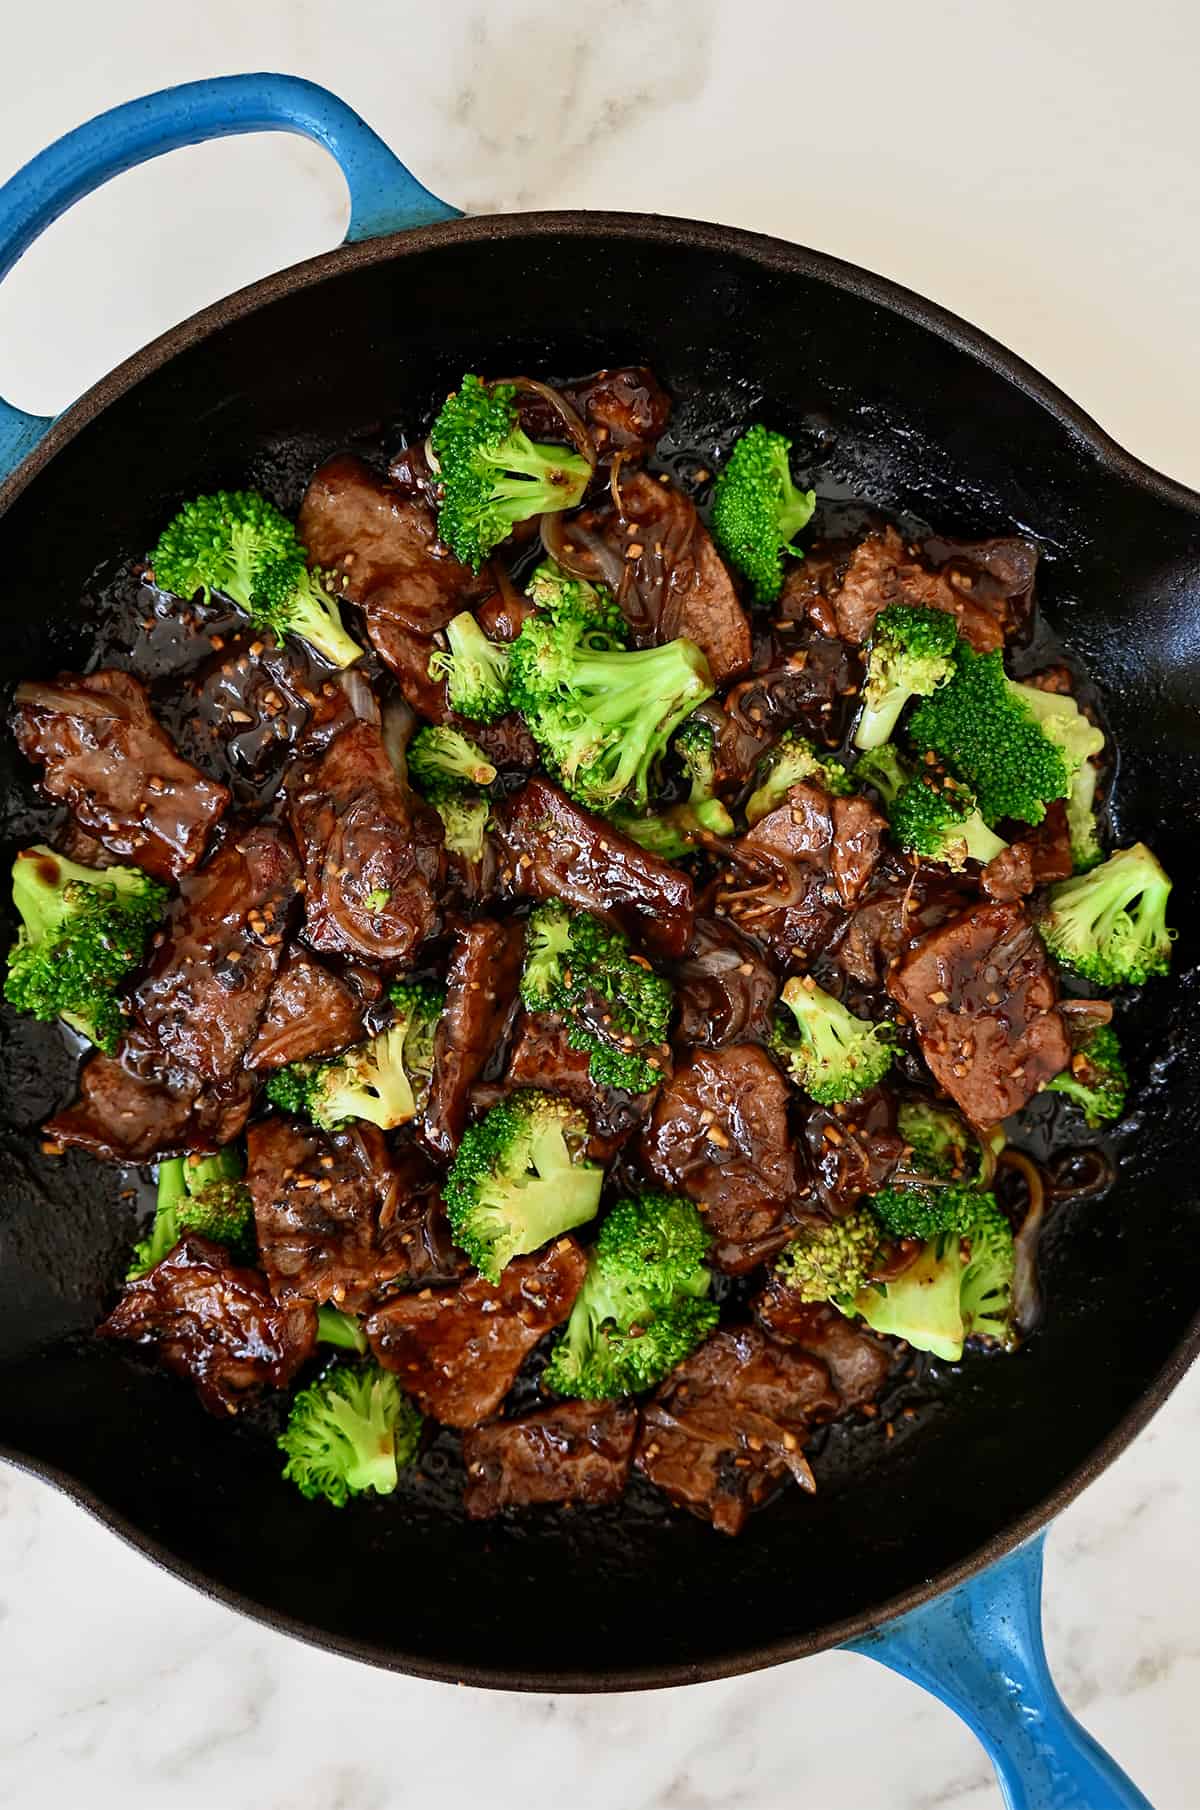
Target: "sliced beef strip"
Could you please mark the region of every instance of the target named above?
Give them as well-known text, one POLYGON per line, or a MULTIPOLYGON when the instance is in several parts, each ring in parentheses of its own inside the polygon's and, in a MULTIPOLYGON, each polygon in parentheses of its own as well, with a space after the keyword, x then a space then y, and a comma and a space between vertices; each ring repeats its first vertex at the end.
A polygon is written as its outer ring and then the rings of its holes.
POLYGON ((463 1441, 463 1457, 467 1475, 464 1504, 468 1518, 484 1520, 505 1510, 543 1504, 574 1503, 601 1505, 620 1499, 628 1479, 638 1422, 637 1408, 629 1402, 565 1402, 521 1419, 497 1422, 466 1432, 463 1441))
POLYGON ((313 563, 335 573, 340 594, 362 608, 369 628, 373 618, 390 620, 417 634, 429 636, 492 588, 489 578, 460 564, 438 538, 435 512, 422 495, 379 475, 354 455, 340 454, 323 464, 313 476, 301 506, 297 529, 313 563))
POLYGON ((474 1103, 482 1109, 513 1089, 538 1088, 563 1095, 587 1115, 591 1129, 587 1147, 588 1159, 607 1165, 647 1114, 655 1095, 653 1090, 637 1095, 599 1084, 591 1078, 589 1054, 571 1047, 564 1022, 554 1014, 521 1012, 516 1021, 514 1041, 502 1084, 475 1090, 474 1103))
POLYGON ((98 1336, 154 1346, 160 1364, 194 1383, 204 1406, 214 1414, 235 1414, 247 1400, 268 1387, 285 1389, 315 1348, 316 1312, 310 1302, 276 1303, 257 1271, 232 1264, 225 1248, 196 1235, 189 1235, 144 1277, 127 1285, 116 1307, 97 1329, 98 1336))
POLYGON ((1023 841, 1008 846, 986 863, 980 874, 980 881, 983 892, 991 899, 999 901, 1020 900, 1033 890, 1033 867, 1031 851, 1023 841))
POLYGON ((791 787, 787 802, 763 818, 738 841, 730 853, 735 879, 717 884, 715 894, 716 909, 768 947, 781 967, 807 964, 843 928, 845 911, 857 904, 879 860, 886 822, 861 795, 832 799, 821 787, 805 782, 791 787))
POLYGON ((387 756, 379 727, 359 722, 338 736, 317 763, 300 763, 288 782, 290 821, 305 864, 306 939, 316 951, 357 956, 386 965, 409 963, 419 945, 439 928, 440 916, 436 893, 442 862, 438 825, 428 832, 387 756))
POLYGON ((889 1181, 906 1146, 897 1129, 896 1097, 886 1088, 876 1086, 852 1102, 831 1106, 811 1105, 805 1121, 803 1135, 809 1154, 809 1165, 819 1199, 829 1212, 838 1215, 850 1212, 864 1194, 872 1194, 889 1181))
POLYGON ((789 578, 770 627, 755 621, 751 672, 728 690, 720 714, 719 759, 723 772, 743 783, 750 782, 760 759, 786 729, 797 728, 820 746, 838 742, 863 678, 863 657, 838 635, 831 617, 826 633, 805 619, 799 597, 788 597, 789 578))
POLYGON ((343 980, 296 948, 286 957, 271 988, 259 1027, 244 1059, 246 1068, 266 1070, 333 1053, 361 1040, 364 1035, 363 1003, 343 980))
POLYGON ((620 565, 616 593, 636 647, 658 645, 682 636, 695 642, 706 655, 714 683, 719 686, 749 667, 752 651, 750 625, 730 576, 691 500, 665 480, 637 470, 619 475, 620 511, 610 502, 581 511, 567 526, 572 567, 607 583, 620 565))
POLYGON ((287 1118, 271 1116, 249 1128, 247 1182, 253 1198, 260 1258, 274 1294, 281 1300, 301 1298, 359 1313, 389 1289, 448 1281, 461 1272, 463 1262, 454 1251, 435 1172, 420 1154, 411 1148, 392 1155, 383 1134, 374 1126, 359 1122, 330 1134, 287 1118))
POLYGON ((559 788, 543 778, 534 778, 498 806, 494 814, 498 834, 507 852, 514 891, 541 901, 557 899, 616 924, 655 953, 668 959, 683 955, 692 937, 694 906, 692 882, 685 873, 654 856, 570 800, 559 788))
POLYGON ((665 1188, 686 1193, 701 1208, 717 1239, 713 1260, 728 1273, 742 1273, 795 1235, 789 1208, 802 1187, 787 1120, 789 1089, 779 1071, 760 1046, 744 1044, 697 1054, 659 1090, 640 1146, 644 1163, 665 1188))
POLYGON ((1071 1049, 1058 1003, 1057 982, 1037 930, 1025 910, 1016 903, 979 904, 922 938, 888 978, 889 992, 917 1027, 922 1053, 935 1078, 975 1126, 986 1127, 1018 1110, 1068 1063, 1071 1049))
POLYGON ((102 669, 84 676, 64 674, 53 684, 27 684, 17 687, 12 721, 16 739, 25 757, 43 767, 42 786, 53 797, 66 801, 80 825, 119 860, 139 866, 159 879, 175 880, 200 862, 211 830, 230 802, 230 792, 181 758, 152 714, 145 688, 128 673, 102 669))
POLYGON ((869 989, 882 988, 890 965, 901 957, 917 938, 962 910, 975 895, 969 878, 925 864, 915 864, 892 853, 882 861, 860 903, 831 948, 836 963, 849 978, 869 989))
POLYGON ((423 1139, 437 1158, 447 1162, 453 1158, 465 1128, 470 1092, 501 1037, 516 1003, 524 950, 524 927, 520 922, 480 919, 458 930, 446 979, 446 1004, 435 1034, 433 1078, 423 1116, 423 1139))
POLYGON ((852 552, 833 602, 839 634, 855 645, 868 640, 879 611, 895 604, 924 605, 955 615, 960 633, 978 653, 989 653, 1003 646, 1007 631, 1024 615, 1031 599, 1037 554, 1031 543, 1015 540, 972 543, 930 542, 923 553, 908 547, 893 526, 867 536, 852 552))
POLYGON ((255 1034, 281 962, 300 873, 295 848, 287 833, 261 822, 228 840, 205 866, 183 879, 162 931, 156 935, 149 965, 132 998, 132 1014, 148 1042, 156 1044, 170 1061, 185 1066, 209 1083, 230 1080, 255 1034))
POLYGON ((479 1425, 496 1411, 515 1379, 522 1362, 541 1338, 568 1317, 586 1275, 587 1260, 576 1240, 564 1236, 541 1252, 510 1261, 496 1286, 476 1275, 455 1289, 427 1289, 400 1297, 375 1312, 366 1325, 367 1336, 377 1361, 396 1373, 404 1390, 414 1396, 423 1411, 448 1426, 465 1428, 479 1425))
POLYGON ((1074 870, 1066 803, 1061 799, 1051 801, 1047 806, 1041 824, 1025 829, 1015 847, 1026 851, 1029 859, 1032 882, 1036 886, 1069 878, 1074 870))
MULTIPOLYGON (((665 430, 671 409, 670 399, 647 367, 634 366, 600 370, 591 376, 561 387, 561 392, 586 422, 601 462, 620 451, 628 461, 646 456, 665 430)), ((555 441, 563 438, 563 419, 548 401, 532 392, 518 392, 518 406, 523 430, 535 441, 555 441)))
POLYGON ((686 1508, 724 1533, 738 1534, 750 1512, 766 1499, 789 1472, 803 1490, 816 1488, 802 1447, 814 1425, 835 1415, 841 1404, 825 1363, 795 1348, 774 1343, 757 1326, 719 1329, 699 1350, 673 1371, 645 1408, 635 1458, 638 1468, 679 1507, 686 1508))
POLYGON ((796 1346, 826 1365, 844 1412, 874 1402, 886 1384, 893 1360, 891 1350, 883 1341, 845 1317, 831 1304, 805 1302, 777 1276, 773 1276, 751 1305, 758 1321, 775 1340, 796 1346))
POLYGON ((724 918, 697 915, 690 952, 672 968, 678 1014, 674 1040, 677 1048, 715 1047, 748 1041, 767 1041, 779 981, 762 957, 759 946, 724 918))
POLYGON ((196 1074, 165 1064, 160 1049, 129 1039, 115 1058, 95 1052, 79 1071, 79 1099, 47 1121, 43 1129, 47 1139, 64 1146, 84 1149, 98 1159, 127 1164, 143 1164, 192 1150, 210 1151, 238 1138, 248 1118, 256 1090, 255 1078, 248 1071, 238 1071, 227 1081, 207 1088, 196 1074))

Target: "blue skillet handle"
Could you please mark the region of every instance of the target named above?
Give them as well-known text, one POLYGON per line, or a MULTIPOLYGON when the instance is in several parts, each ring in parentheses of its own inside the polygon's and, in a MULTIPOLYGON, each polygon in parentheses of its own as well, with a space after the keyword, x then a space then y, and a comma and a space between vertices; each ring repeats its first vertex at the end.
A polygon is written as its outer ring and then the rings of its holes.
POLYGON ((949 1706, 979 1737, 995 1767, 1008 1810, 1153 1810, 1145 1797, 1067 1709, 1050 1677, 1044 1650, 1041 1617, 1044 1534, 965 1584, 879 1630, 849 1644, 849 1649, 870 1657, 922 1686, 949 1706))
MULTIPOLYGON (((261 73, 222 77, 178 85, 120 105, 69 132, 26 164, 0 190, 0 281, 45 228, 77 200, 120 173, 168 151, 223 136, 277 130, 305 135, 327 149, 340 165, 350 193, 351 215, 347 243, 460 217, 460 211, 432 195, 350 107, 316 83, 288 75, 261 73)), ((52 418, 31 415, 0 400, 0 483, 34 447, 51 425, 52 418)))

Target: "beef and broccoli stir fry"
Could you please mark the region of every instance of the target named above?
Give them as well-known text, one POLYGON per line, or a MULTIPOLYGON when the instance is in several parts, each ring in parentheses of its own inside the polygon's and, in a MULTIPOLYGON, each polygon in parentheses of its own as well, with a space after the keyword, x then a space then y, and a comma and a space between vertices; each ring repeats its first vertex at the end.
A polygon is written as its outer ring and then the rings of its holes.
POLYGON ((45 1124, 46 1149, 156 1173, 157 1207, 99 1336, 141 1346, 220 1416, 286 1390, 285 1479, 329 1505, 393 1491, 438 1424, 461 1433, 467 1515, 619 1500, 634 1468, 671 1502, 731 1534, 788 1480, 814 1490, 813 1437, 834 1420, 871 1414, 900 1362, 993 1361, 1032 1330, 1035 1244, 1049 1193, 1021 1138, 1028 1112, 1053 1113, 1066 1143, 1120 1118, 1126 1088, 1112 998, 1168 970, 1167 877, 1148 846, 1107 847, 1103 809, 1114 752, 1070 669, 1031 665, 1037 549, 1020 536, 969 543, 909 532, 879 517, 852 538, 831 533, 780 432, 760 423, 721 447, 714 468, 671 477, 656 454, 671 404, 650 371, 631 367, 562 386, 468 375, 382 471, 343 451, 313 472, 295 520, 257 490, 224 491, 185 501, 131 577, 140 615, 88 672, 33 679, 17 688, 12 728, 49 801, 47 840, 16 854, 9 1008, 64 1025, 84 1050, 76 1095, 45 1124))

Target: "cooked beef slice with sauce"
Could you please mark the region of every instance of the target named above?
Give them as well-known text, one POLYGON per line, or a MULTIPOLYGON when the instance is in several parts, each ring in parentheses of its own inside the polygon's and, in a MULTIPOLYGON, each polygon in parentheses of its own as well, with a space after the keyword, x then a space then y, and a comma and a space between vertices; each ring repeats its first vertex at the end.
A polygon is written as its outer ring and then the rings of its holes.
POLYGON ((452 1160, 465 1128, 471 1089, 500 1041, 516 1001, 524 953, 524 927, 520 922, 479 919, 457 931, 446 979, 446 1003, 435 1032, 433 1077, 423 1116, 422 1137, 435 1156, 446 1163, 452 1160))
MULTIPOLYGON (((600 370, 587 378, 560 386, 560 393, 584 420, 601 462, 619 451, 628 462, 644 457, 654 446, 665 430, 671 411, 670 399, 648 367, 636 366, 600 370)), ((517 403, 522 429, 535 441, 555 442, 564 439, 564 421, 551 402, 534 392, 518 391, 517 403)))
POLYGON ((493 1423, 467 1432, 462 1441, 467 1479, 463 1502, 469 1519, 485 1519, 508 1509, 559 1503, 607 1504, 619 1500, 627 1483, 638 1424, 638 1409, 629 1402, 565 1402, 524 1418, 493 1423))
POLYGON ((712 1261, 728 1273, 742 1274, 786 1243, 796 1230, 788 1209, 799 1191, 797 1162, 788 1127, 789 1086, 763 1049, 756 1045, 739 1045, 697 1054, 659 1090, 641 1144, 642 1159, 664 1188, 685 1193, 700 1207, 717 1240, 712 1261))
POLYGON ((208 1083, 231 1079, 258 1027, 280 965, 300 873, 295 848, 286 832, 260 823, 229 839, 204 867, 183 878, 162 930, 156 934, 149 965, 132 998, 132 1015, 148 1042, 155 1044, 169 1060, 187 1067, 208 1083))
POLYGON ((935 1078, 974 1124, 985 1128, 1018 1110, 1070 1061, 1070 1047, 1059 1006, 1057 981, 1036 928, 1020 904, 998 903, 976 906, 922 938, 887 979, 889 992, 916 1026, 923 1056, 935 1078))
POLYGON ((194 1382, 204 1407, 216 1414, 235 1414, 247 1399, 268 1387, 285 1389, 315 1348, 316 1312, 310 1301, 295 1301, 282 1305, 274 1300, 257 1271, 235 1265, 224 1248, 204 1238, 189 1234, 149 1274, 127 1285, 114 1310, 97 1329, 97 1336, 155 1346, 158 1361, 167 1369, 194 1382))
POLYGON ((268 1070, 335 1052, 361 1040, 365 1034, 362 1002, 342 979, 295 948, 286 957, 268 993, 265 1008, 255 1036, 244 1056, 246 1068, 268 1070))
POLYGON ((693 1355, 676 1368, 646 1405, 635 1457, 636 1466, 679 1507, 687 1508, 725 1534, 738 1534, 750 1512, 761 1504, 788 1472, 808 1492, 815 1487, 802 1447, 813 1426, 836 1415, 841 1404, 825 1363, 789 1346, 777 1345, 755 1326, 720 1329, 693 1355))
POLYGON ((929 540, 920 550, 908 546, 894 526, 866 536, 853 550, 844 565, 816 558, 801 569, 794 598, 799 602, 805 582, 822 585, 834 612, 838 632, 853 645, 868 642, 878 613, 895 604, 932 607, 955 615, 960 634, 981 654, 1003 647, 1006 635, 1023 620, 1031 603, 1038 551, 1030 543, 1014 538, 972 543, 929 540), (831 580, 831 568, 840 574, 840 583, 831 580))
POLYGON ((890 851, 881 863, 853 914, 829 948, 837 965, 849 978, 867 988, 882 988, 890 965, 905 953, 919 937, 961 911, 976 895, 968 875, 956 875, 926 863, 914 863, 907 858, 890 851))
POLYGON ((305 867, 305 935, 316 951, 357 956, 389 966, 410 963, 416 948, 440 926, 440 912, 435 890, 441 871, 440 825, 431 829, 423 821, 432 814, 414 805, 387 756, 379 728, 359 722, 339 735, 318 762, 299 764, 288 780, 289 814, 305 867))
POLYGON ((657 645, 682 637, 694 641, 706 655, 714 683, 720 685, 748 667, 752 650, 750 625, 730 576, 691 500, 665 480, 640 471, 621 472, 618 485, 620 510, 611 501, 585 509, 563 526, 564 541, 571 547, 570 567, 610 585, 629 624, 634 647, 657 645))
POLYGON ((727 919, 697 915, 691 947, 686 956, 670 969, 676 993, 677 1019, 674 1040, 676 1048, 715 1047, 746 1041, 765 1041, 769 1035, 773 1008, 779 988, 776 976, 764 960, 757 943, 742 934, 727 919))
POLYGON ((844 1411, 872 1403, 884 1389, 894 1357, 886 1342, 845 1317, 831 1304, 805 1302, 778 1277, 772 1276, 752 1304, 753 1313, 770 1336, 785 1344, 794 1345, 825 1364, 844 1411))
POLYGON ((906 1146, 896 1127, 897 1110, 895 1096, 885 1087, 874 1087, 852 1102, 829 1106, 811 1104, 804 1123, 803 1137, 811 1158, 809 1166, 821 1202, 832 1214, 850 1213, 863 1194, 873 1194, 888 1182, 906 1146))
POLYGON ((249 1128, 247 1182, 253 1198, 260 1258, 274 1294, 282 1300, 300 1297, 360 1313, 386 1289, 451 1280, 463 1267, 453 1247, 435 1173, 419 1152, 409 1148, 393 1156, 381 1131, 359 1121, 330 1134, 287 1118, 270 1116, 249 1128))
POLYGON ((228 1081, 207 1087, 190 1071, 165 1063, 161 1049, 140 1042, 136 1036, 127 1039, 116 1058, 98 1052, 86 1059, 79 1073, 79 1099, 47 1121, 43 1129, 50 1142, 83 1149, 101 1160, 131 1164, 143 1164, 189 1151, 212 1151, 241 1135, 257 1090, 254 1075, 237 1070, 228 1081))
POLYGON ((474 1103, 482 1109, 516 1088, 537 1088, 562 1095, 586 1114, 591 1130, 586 1152, 589 1160, 608 1165, 646 1115, 656 1094, 653 1090, 637 1095, 598 1083, 591 1078, 589 1053, 571 1048, 565 1023, 556 1014, 521 1011, 517 1019, 514 1041, 502 1084, 475 1090, 474 1103))
POLYGON ((844 925, 844 913, 858 903, 879 859, 886 822, 861 795, 833 798, 817 785, 804 782, 790 788, 787 801, 738 839, 729 856, 734 879, 715 886, 715 910, 732 920, 738 929, 759 939, 781 966, 806 965, 844 925))
POLYGON ((496 1286, 476 1275, 454 1289, 421 1289, 378 1308, 366 1324, 367 1335, 376 1360, 396 1374, 402 1388, 415 1398, 423 1412, 451 1427, 471 1428, 491 1417, 508 1392, 524 1360, 541 1338, 567 1318, 586 1277, 586 1256, 574 1239, 564 1236, 540 1252, 510 1261, 496 1286))
POLYGON ((570 906, 591 912, 643 942, 655 954, 667 958, 683 956, 692 936, 694 905, 692 881, 684 872, 653 856, 599 818, 582 809, 549 781, 536 776, 497 806, 494 816, 498 835, 507 852, 513 891, 540 901, 559 899, 570 906))
POLYGON ((750 673, 729 689, 718 712, 720 768, 730 778, 746 784, 753 778, 758 761, 784 730, 797 727, 819 746, 837 742, 863 680, 862 656, 838 635, 831 619, 827 634, 804 620, 792 620, 785 587, 773 624, 765 628, 759 619, 754 623, 754 649, 750 673))
POLYGON ((45 768, 40 781, 48 794, 67 803, 80 825, 120 861, 132 863, 162 880, 175 880, 200 862, 211 830, 230 802, 230 792, 181 758, 152 714, 145 688, 128 673, 102 669, 84 676, 64 674, 53 684, 29 683, 17 687, 12 722, 17 743, 28 760, 45 768))

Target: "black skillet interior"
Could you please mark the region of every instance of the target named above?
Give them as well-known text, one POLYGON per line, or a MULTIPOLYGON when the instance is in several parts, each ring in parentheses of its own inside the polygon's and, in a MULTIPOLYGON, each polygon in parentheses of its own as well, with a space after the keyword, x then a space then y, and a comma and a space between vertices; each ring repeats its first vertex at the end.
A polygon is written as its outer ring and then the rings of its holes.
MULTIPOLYGON (((858 495, 964 535, 1027 528, 1044 547, 1042 605, 1069 648, 1101 678, 1122 758, 1115 808, 1120 839, 1150 838, 1176 879, 1177 977, 1151 987, 1128 1019, 1136 1117, 1114 1193, 1067 1210, 1045 1243, 1046 1323, 1014 1360, 971 1360, 947 1388, 932 1381, 917 1417, 830 1438, 819 1459, 817 1498, 790 1491, 732 1542, 634 1492, 623 1509, 474 1527, 460 1519, 453 1460, 435 1451, 432 1478, 386 1502, 338 1512, 306 1503, 284 1483, 264 1429, 208 1419, 183 1387, 86 1337, 119 1278, 135 1215, 116 1175, 84 1159, 42 1156, 37 1125, 73 1084, 56 1031, 4 1020, 0 1050, 0 1437, 11 1456, 57 1478, 176 1568, 266 1618, 377 1662, 484 1683, 582 1688, 679 1681, 816 1649, 995 1542, 1089 1468, 1122 1419, 1152 1406, 1200 1302, 1197 936, 1194 928, 1200 799, 1200 503, 1146 478, 1021 386, 1031 375, 930 332, 912 298, 887 305, 855 273, 767 241, 679 224, 527 218, 459 226, 335 255, 322 282, 303 272, 267 284, 268 305, 219 309, 165 364, 151 352, 140 378, 60 450, 0 519, 4 682, 86 661, 92 632, 79 599, 100 562, 142 551, 182 493, 257 477, 294 502, 316 459, 350 440, 375 446, 393 422, 419 420, 465 367, 574 373, 628 359, 648 361, 677 398, 688 440, 699 446, 757 414, 792 431, 827 496, 858 495)), ((28 775, 7 737, 0 739, 9 845, 30 835, 28 775)))

